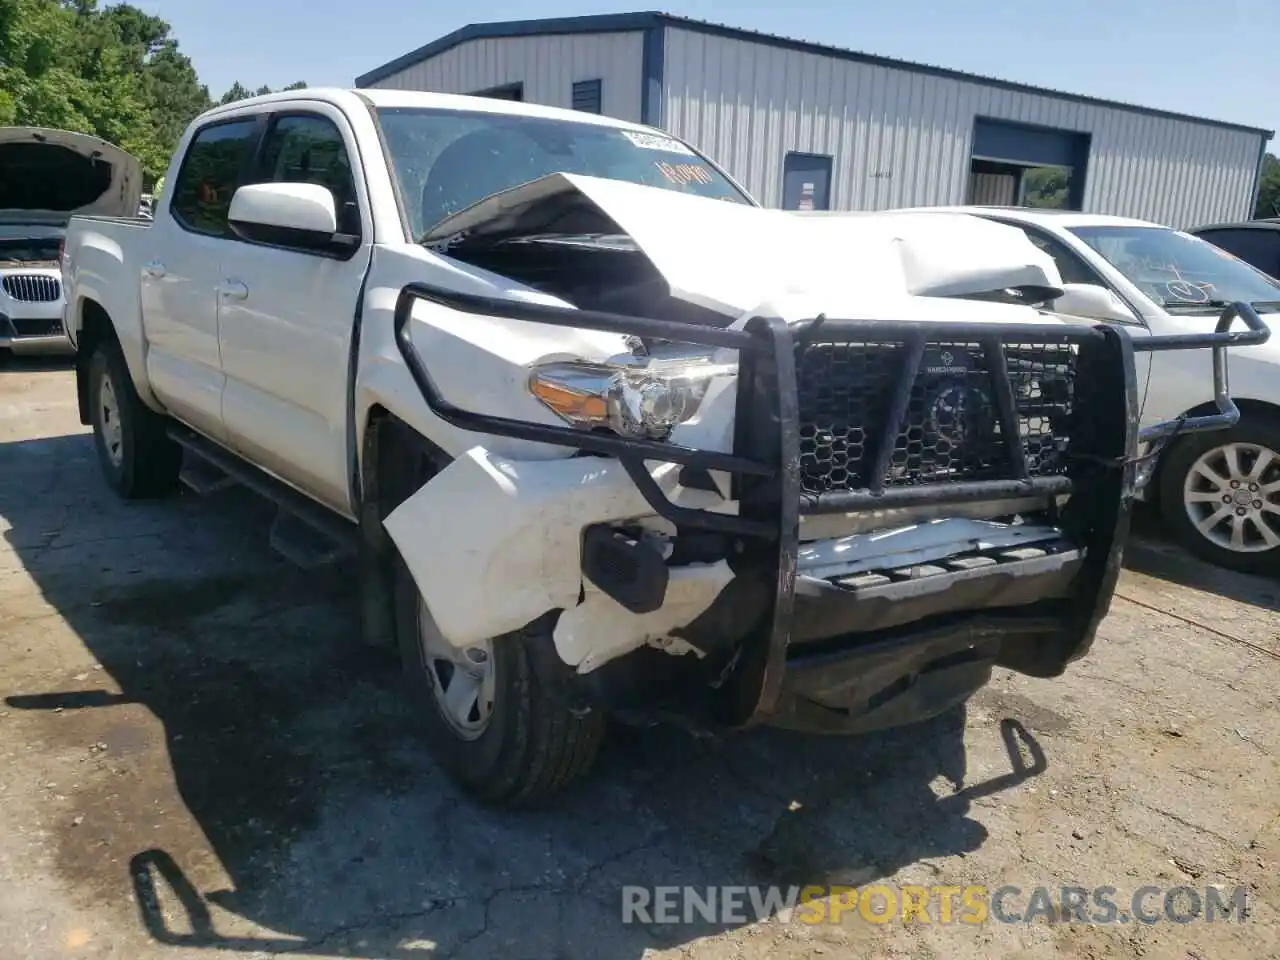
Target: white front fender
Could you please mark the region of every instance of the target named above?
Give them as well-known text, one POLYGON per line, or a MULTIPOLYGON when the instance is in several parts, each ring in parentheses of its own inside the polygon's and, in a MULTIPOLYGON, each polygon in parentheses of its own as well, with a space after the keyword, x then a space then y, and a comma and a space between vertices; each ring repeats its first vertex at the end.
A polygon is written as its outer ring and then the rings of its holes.
MULTIPOLYGON (((653 517, 654 513, 618 461, 597 457, 577 457, 563 460, 513 461, 476 447, 457 459, 391 512, 384 523, 445 639, 462 648, 517 630, 551 610, 576 611, 585 592, 580 560, 582 530, 588 525, 653 517)), ((586 603, 556 633, 556 647, 564 661, 585 671, 696 618, 709 606, 731 575, 714 565, 673 574, 667 605, 652 615, 636 616, 587 584, 586 603)), ((680 506, 725 508, 718 496, 678 485, 679 465, 661 463, 650 470, 660 488, 680 506)))

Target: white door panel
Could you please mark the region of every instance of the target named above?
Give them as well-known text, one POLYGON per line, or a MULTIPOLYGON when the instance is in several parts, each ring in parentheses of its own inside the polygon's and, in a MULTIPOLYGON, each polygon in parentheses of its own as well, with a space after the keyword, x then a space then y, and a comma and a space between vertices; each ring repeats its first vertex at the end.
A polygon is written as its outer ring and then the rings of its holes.
POLYGON ((220 256, 232 245, 226 217, 231 197, 257 137, 257 120, 250 117, 211 123, 195 133, 187 147, 185 157, 157 217, 147 232, 148 253, 140 266, 141 306, 147 342, 147 369, 155 394, 176 417, 225 444, 226 436, 221 410, 225 377, 221 364, 217 285, 221 275, 220 256))
POLYGON ((287 247, 288 234, 248 232, 248 238, 228 244, 220 259, 219 331, 222 369, 226 376, 221 412, 232 448, 317 500, 351 516, 348 434, 348 373, 356 311, 370 257, 372 229, 361 170, 350 159, 358 156, 348 122, 337 109, 318 104, 274 118, 267 130, 249 182, 311 182, 328 188, 334 197, 340 233, 365 239, 350 256, 287 247))
POLYGON ((222 347, 222 367, 226 375, 221 411, 231 445, 245 456, 326 503, 345 512, 348 508, 347 397, 346 381, 356 306, 368 257, 367 250, 348 262, 259 245, 239 244, 222 261, 226 279, 244 286, 243 297, 221 297, 219 310, 222 347))
POLYGON ((158 398, 179 418, 216 439, 225 439, 221 416, 221 397, 224 381, 220 363, 216 285, 218 274, 218 248, 226 242, 207 236, 185 232, 168 217, 151 228, 156 231, 150 256, 141 269, 141 305, 147 337, 147 370, 152 387, 158 398))

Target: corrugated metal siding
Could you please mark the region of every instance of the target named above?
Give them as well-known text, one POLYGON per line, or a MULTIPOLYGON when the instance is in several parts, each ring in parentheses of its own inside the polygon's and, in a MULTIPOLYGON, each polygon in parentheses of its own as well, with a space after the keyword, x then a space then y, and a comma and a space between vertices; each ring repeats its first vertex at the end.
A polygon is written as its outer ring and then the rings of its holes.
POLYGON ((998 174, 973 174, 971 180, 971 195, 968 202, 981 205, 1010 205, 1015 202, 1016 180, 1012 175, 998 174))
POLYGON ((1179 227, 1248 217, 1261 142, 1260 135, 934 76, 668 27, 665 32, 663 126, 711 155, 768 207, 781 201, 783 156, 790 150, 834 156, 832 203, 835 209, 871 210, 905 206, 965 203, 974 117, 983 116, 1092 133, 1091 153, 1084 197, 1085 211, 1143 218, 1179 227))
POLYGON ((630 121, 641 120, 643 33, 637 32, 518 37, 471 40, 377 82, 374 87, 454 93, 466 93, 523 81, 525 101, 570 109, 574 81, 600 79, 604 114, 630 121))

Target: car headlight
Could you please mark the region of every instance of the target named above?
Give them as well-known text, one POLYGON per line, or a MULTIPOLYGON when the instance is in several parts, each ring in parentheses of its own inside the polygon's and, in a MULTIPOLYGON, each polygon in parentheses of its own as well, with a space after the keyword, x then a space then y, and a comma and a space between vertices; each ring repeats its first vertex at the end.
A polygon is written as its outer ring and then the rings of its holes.
POLYGON ((719 377, 737 375, 737 363, 717 361, 709 357, 667 359, 639 357, 629 357, 603 362, 577 361, 555 361, 533 367, 528 386, 535 397, 569 424, 589 429, 606 428, 621 436, 642 439, 665 439, 677 425, 693 417, 711 384, 719 377))

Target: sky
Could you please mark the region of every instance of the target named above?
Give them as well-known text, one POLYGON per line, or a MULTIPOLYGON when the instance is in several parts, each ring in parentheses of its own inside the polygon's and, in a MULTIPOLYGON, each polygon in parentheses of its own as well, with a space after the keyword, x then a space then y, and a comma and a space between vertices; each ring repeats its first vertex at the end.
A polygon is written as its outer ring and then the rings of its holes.
MULTIPOLYGON (((1280 57, 1275 56, 1274 38, 1280 34, 1280 3, 1275 0, 1073 0, 1069 3, 1030 3, 1011 0, 811 0, 784 5, 776 0, 669 0, 664 12, 1042 86, 1280 131, 1280 57)), ((165 19, 215 97, 237 81, 252 89, 263 84, 276 88, 301 79, 311 85, 352 86, 356 76, 469 23, 655 9, 640 0, 633 4, 583 0, 552 0, 536 6, 511 0, 475 0, 459 5, 422 0, 131 0, 138 6, 165 19)))

